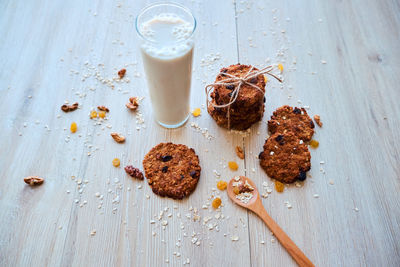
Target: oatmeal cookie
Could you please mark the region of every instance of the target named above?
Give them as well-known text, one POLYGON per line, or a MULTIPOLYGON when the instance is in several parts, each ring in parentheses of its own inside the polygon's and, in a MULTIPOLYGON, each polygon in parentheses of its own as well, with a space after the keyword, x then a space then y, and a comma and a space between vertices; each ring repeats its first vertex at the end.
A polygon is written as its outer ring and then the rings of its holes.
POLYGON ((289 132, 283 133, 276 133, 272 135, 267 139, 259 156, 261 167, 265 170, 269 177, 285 183, 291 183, 297 180, 304 181, 306 178, 306 172, 310 170, 311 166, 310 160, 312 159, 309 151, 307 145, 292 132, 289 132))
POLYGON ((307 113, 304 108, 294 108, 286 105, 277 109, 273 114, 268 122, 268 129, 271 134, 278 133, 282 134, 291 131, 299 138, 304 141, 310 141, 314 133, 314 123, 307 113))
MULTIPOLYGON (((248 128, 263 117, 265 97, 264 98, 265 88, 265 80, 264 75, 260 74, 242 85, 236 100, 229 107, 219 108, 213 105, 223 105, 229 103, 231 99, 232 93, 235 89, 235 85, 216 85, 210 95, 211 100, 208 105, 208 112, 218 124, 222 127, 228 128, 228 109, 230 112, 230 128, 237 130, 244 130, 248 128), (253 84, 261 89, 261 91, 257 89, 249 84, 253 84)), ((244 77, 253 66, 248 65, 236 64, 222 69, 216 78, 215 82, 220 82, 229 78, 228 74, 238 77, 244 77)), ((253 68, 253 71, 257 71, 257 68, 253 68)))
POLYGON ((164 197, 164 196, 176 199, 182 199, 190 195, 195 189, 199 179, 201 170, 198 157, 193 149, 181 144, 175 144, 168 142, 170 143, 161 143, 151 149, 146 155, 143 161, 143 164, 147 180, 154 193, 164 197))

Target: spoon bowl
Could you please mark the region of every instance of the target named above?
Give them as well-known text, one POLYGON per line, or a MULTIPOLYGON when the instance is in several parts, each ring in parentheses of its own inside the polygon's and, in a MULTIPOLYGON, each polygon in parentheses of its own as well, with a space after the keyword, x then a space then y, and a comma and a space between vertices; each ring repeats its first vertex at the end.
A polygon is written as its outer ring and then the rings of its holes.
POLYGON ((261 200, 259 194, 259 193, 254 182, 250 179, 244 176, 236 176, 236 177, 235 177, 229 181, 227 188, 228 196, 229 194, 230 199, 238 205, 244 207, 244 208, 248 208, 254 205, 256 202, 261 200), (237 177, 239 177, 240 180, 244 182, 247 181, 253 188, 253 192, 252 190, 253 197, 246 203, 242 202, 241 200, 236 197, 237 196, 233 190, 234 190, 234 184, 238 182, 237 180, 236 182, 237 177))
POLYGON ((310 267, 314 265, 281 228, 270 216, 267 212, 263 206, 260 196, 255 184, 252 180, 247 177, 243 176, 237 176, 229 181, 227 189, 228 195, 231 200, 238 205, 245 208, 249 209, 260 217, 275 236, 296 262, 300 266, 308 266, 310 267))

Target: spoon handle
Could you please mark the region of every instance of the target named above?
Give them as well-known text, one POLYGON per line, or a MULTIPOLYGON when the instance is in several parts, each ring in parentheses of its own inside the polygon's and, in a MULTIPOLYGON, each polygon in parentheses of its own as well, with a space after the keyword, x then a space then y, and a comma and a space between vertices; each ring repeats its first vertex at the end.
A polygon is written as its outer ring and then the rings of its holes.
POLYGON ((273 233, 280 242, 282 246, 286 249, 299 266, 305 266, 310 267, 314 265, 306 256, 296 245, 284 231, 280 227, 269 215, 262 205, 257 205, 253 210, 265 223, 268 227, 273 233))

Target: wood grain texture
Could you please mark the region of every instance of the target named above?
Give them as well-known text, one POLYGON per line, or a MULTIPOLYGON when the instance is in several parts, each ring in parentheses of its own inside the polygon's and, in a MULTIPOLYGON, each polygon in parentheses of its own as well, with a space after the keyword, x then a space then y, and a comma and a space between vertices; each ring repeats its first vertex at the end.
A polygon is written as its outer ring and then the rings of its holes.
POLYGON ((400 55, 398 48, 400 37, 400 5, 395 1, 202 1, 179 1, 190 8, 198 20, 192 89, 192 107, 202 107, 202 115, 189 121, 182 129, 165 130, 153 121, 134 25, 134 18, 150 1, 4 1, 0 3, 0 122, 2 126, 0 142, 0 222, 0 266, 182 266, 189 258, 191 266, 294 266, 294 262, 257 216, 235 206, 224 192, 217 191, 215 169, 225 181, 238 174, 252 178, 262 194, 263 182, 273 183, 259 167, 257 157, 267 136, 266 122, 274 109, 284 104, 310 107, 309 114, 320 114, 324 127, 316 129, 315 137, 321 146, 312 152, 312 168, 310 176, 301 188, 290 186, 281 194, 273 192, 262 200, 267 211, 316 266, 400 266, 400 144, 400 89, 400 55), (204 84, 213 81, 220 67, 239 62, 261 66, 280 61, 284 66, 283 85, 271 80, 267 85, 265 114, 262 122, 253 126, 247 137, 220 129, 205 111, 204 84), (122 167, 129 164, 141 167, 142 158, 154 145, 164 141, 183 143, 194 148, 199 156, 202 168, 200 181, 194 194, 182 201, 161 198, 153 194, 145 181, 137 181, 126 176, 122 167), (144 120, 143 125, 124 107, 130 95, 144 97, 139 108, 144 120), (99 125, 89 118, 90 109, 104 104, 111 109, 106 121, 99 125), (28 175, 39 175, 47 180, 37 188, 28 187, 22 180, 28 175), (113 89, 102 79, 112 79, 121 67, 126 67, 128 82, 112 81, 113 89), (80 103, 80 109, 65 115, 59 108, 66 101, 80 103), (215 195, 221 195, 223 206, 220 213, 209 206, 215 195), (109 135, 113 131, 122 133, 128 138, 124 144, 115 143, 109 135), (244 162, 236 157, 234 148, 243 145, 246 155, 244 162), (225 166, 230 159, 240 163, 238 172, 231 171, 225 166), (210 141, 192 125, 192 121, 213 135, 210 141), (73 120, 78 123, 78 133, 71 134, 68 127, 73 120), (114 168, 110 162, 116 157, 121 158, 121 168, 114 168), (200 219, 194 222, 195 208, 200 219), (95 193, 103 195, 102 201, 95 193))

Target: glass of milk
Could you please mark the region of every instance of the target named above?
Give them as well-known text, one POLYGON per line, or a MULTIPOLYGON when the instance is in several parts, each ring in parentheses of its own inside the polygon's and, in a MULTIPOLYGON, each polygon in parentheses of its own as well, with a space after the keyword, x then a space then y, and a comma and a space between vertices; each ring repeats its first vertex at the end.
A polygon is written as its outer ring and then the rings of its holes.
POLYGON ((161 126, 168 128, 176 128, 183 125, 188 119, 190 112, 190 93, 194 42, 193 37, 196 26, 196 21, 194 17, 188 9, 180 5, 173 3, 157 3, 143 9, 136 19, 136 29, 140 38, 140 47, 151 100, 154 117, 161 126))

